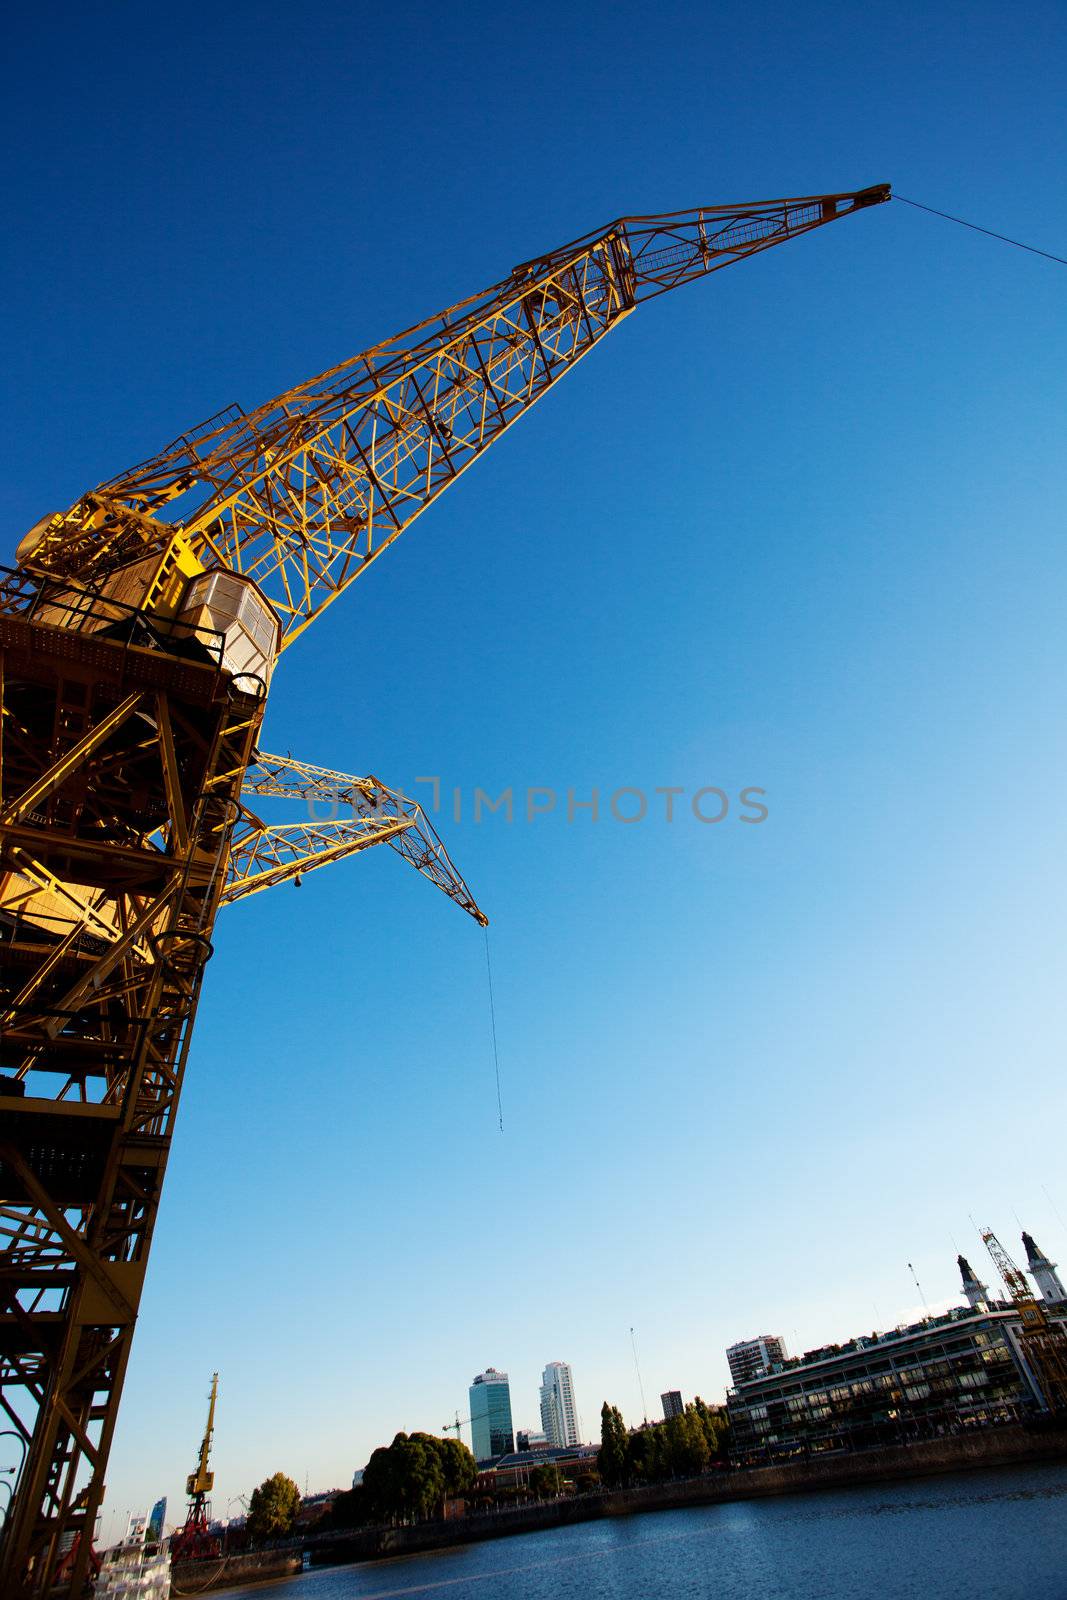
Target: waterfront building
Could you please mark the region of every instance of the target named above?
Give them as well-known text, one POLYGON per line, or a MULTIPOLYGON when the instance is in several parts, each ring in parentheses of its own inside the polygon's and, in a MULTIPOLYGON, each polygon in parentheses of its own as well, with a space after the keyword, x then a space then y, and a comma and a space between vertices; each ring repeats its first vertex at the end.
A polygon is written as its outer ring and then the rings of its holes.
MULTIPOLYGON (((737 1383, 727 1397, 733 1456, 741 1462, 912 1441, 1004 1422, 1020 1421, 1048 1410, 1037 1376, 1026 1359, 1019 1309, 1010 1301, 972 1300, 967 1278, 986 1294, 968 1270, 963 1282, 969 1305, 886 1333, 864 1336, 785 1360, 769 1370, 737 1383)), ((1054 1325, 1067 1325, 1067 1309, 1051 1318, 1054 1325)))
POLYGON ((498 1456, 513 1453, 515 1449, 508 1374, 490 1367, 474 1378, 469 1390, 472 1448, 476 1461, 480 1462, 498 1456))
POLYGON ((566 1362, 554 1361, 545 1366, 540 1393, 540 1410, 542 1427, 550 1444, 558 1449, 578 1445, 578 1427, 571 1368, 566 1362))
POLYGON ((683 1415, 684 1409, 681 1392, 676 1390, 664 1392, 661 1396, 661 1402, 665 1421, 683 1415))
POLYGON ((581 1444, 558 1449, 551 1446, 534 1454, 524 1452, 507 1455, 494 1462, 491 1467, 480 1471, 475 1485, 479 1489, 493 1491, 510 1487, 521 1489, 529 1487, 531 1471, 543 1465, 553 1466, 558 1470, 560 1490, 584 1477, 593 1477, 597 1471, 598 1446, 581 1444))
POLYGON ((778 1336, 766 1334, 756 1338, 735 1343, 726 1352, 733 1384, 741 1384, 763 1372, 769 1371, 777 1364, 787 1359, 785 1341, 778 1336))
POLYGON ((1027 1270, 1034 1280, 1043 1299, 1052 1303, 1067 1301, 1067 1292, 1058 1276, 1056 1263, 1049 1261, 1028 1232, 1022 1232, 1022 1240, 1027 1254, 1027 1270))
POLYGON ((986 1310, 991 1299, 986 1287, 978 1280, 966 1258, 958 1254, 957 1263, 960 1271, 963 1291, 971 1308, 975 1310, 986 1310))

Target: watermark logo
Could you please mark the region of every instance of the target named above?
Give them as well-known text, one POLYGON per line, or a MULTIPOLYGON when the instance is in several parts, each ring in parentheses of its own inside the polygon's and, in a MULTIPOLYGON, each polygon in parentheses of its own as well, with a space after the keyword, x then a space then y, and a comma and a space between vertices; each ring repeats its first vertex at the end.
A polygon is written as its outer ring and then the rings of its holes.
POLYGON ((706 785, 691 789, 684 785, 656 785, 650 789, 626 784, 608 792, 594 786, 584 793, 569 786, 562 790, 545 785, 508 786, 494 796, 477 785, 468 793, 458 786, 445 786, 438 775, 421 775, 414 779, 416 785, 430 785, 430 795, 419 797, 425 811, 437 816, 447 809, 456 824, 469 819, 478 825, 486 818, 501 819, 510 824, 518 820, 532 823, 553 814, 569 823, 609 821, 627 826, 650 821, 673 823, 688 819, 711 827, 732 818, 746 825, 760 825, 770 816, 766 789, 751 784, 732 794, 720 786, 706 785))
MULTIPOLYGON (((436 817, 445 814, 457 825, 469 821, 480 825, 485 819, 533 823, 552 816, 569 824, 608 821, 625 826, 648 822, 693 822, 710 827, 731 820, 750 826, 762 825, 770 815, 766 788, 750 784, 732 793, 719 786, 656 785, 650 788, 626 784, 607 791, 595 785, 583 793, 571 785, 562 790, 548 785, 509 785, 494 795, 477 785, 471 790, 445 784, 439 775, 421 775, 414 779, 415 786, 429 785, 430 794, 413 794, 408 797, 419 802, 424 813, 436 817)), ((335 822, 352 803, 333 794, 308 795, 308 814, 313 823, 335 822)))

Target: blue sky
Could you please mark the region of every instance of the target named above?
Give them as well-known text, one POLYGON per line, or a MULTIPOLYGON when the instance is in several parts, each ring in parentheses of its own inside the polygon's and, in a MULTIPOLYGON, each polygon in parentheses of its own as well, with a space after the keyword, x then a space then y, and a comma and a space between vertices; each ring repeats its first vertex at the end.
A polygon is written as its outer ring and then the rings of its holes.
MULTIPOLYGON (((727 1342, 773 1330, 798 1349, 893 1322, 917 1304, 909 1260, 933 1303, 955 1294, 955 1249, 983 1261, 969 1215, 1018 1248, 1019 1217, 1054 1258, 1067 1250, 1062 1172, 1064 895, 1064 269, 893 203, 645 306, 512 433, 283 659, 272 690, 265 745, 414 790, 427 774, 467 797, 463 820, 438 825, 491 920, 505 1131, 498 1132, 482 933, 386 850, 231 909, 217 931, 109 1478, 106 1519, 180 1491, 195 1458, 211 1371, 220 1369, 216 1510, 277 1468, 318 1489, 340 1483, 398 1428, 439 1428, 488 1363, 511 1371, 516 1425, 533 1424, 543 1363, 569 1359, 587 1434, 605 1397, 641 1419, 628 1330, 634 1326, 650 1410, 664 1387, 721 1398, 727 1342), (659 799, 644 822, 469 819, 470 797, 510 785, 609 795, 619 787, 765 788, 766 823, 664 821, 659 799)), ((892 183, 901 193, 1065 254, 1062 12, 1054 5, 629 5, 372 8, 326 2, 302 17, 279 5, 53 7, 15 20, 4 110, 9 240, 3 271, 9 467, 1 487, 9 551, 30 524, 234 399, 248 407, 504 275, 513 264, 620 214, 892 183)))

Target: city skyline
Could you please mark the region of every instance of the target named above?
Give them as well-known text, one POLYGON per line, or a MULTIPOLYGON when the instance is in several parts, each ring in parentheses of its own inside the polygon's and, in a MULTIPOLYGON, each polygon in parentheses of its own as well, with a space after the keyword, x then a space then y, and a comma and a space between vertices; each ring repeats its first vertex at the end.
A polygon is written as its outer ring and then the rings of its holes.
MULTIPOLYGON (((964 1272, 957 1255, 956 1273, 950 1280, 955 1288, 929 1306, 906 1306, 899 1317, 875 1330, 883 1336, 890 1336, 896 1331, 909 1329, 925 1319, 939 1317, 965 1300, 973 1311, 1006 1300, 1007 1291, 990 1262, 990 1272, 983 1272, 990 1285, 987 1293, 977 1294, 986 1287, 978 1281, 984 1274, 971 1272, 970 1281, 964 1272)), ((721 1353, 726 1376, 720 1392, 714 1392, 708 1384, 702 1388, 699 1381, 686 1384, 685 1391, 702 1397, 711 1405, 725 1405, 731 1386, 727 1350, 725 1346, 721 1353)), ((803 1364, 805 1356, 855 1337, 854 1330, 829 1330, 826 1337, 801 1350, 793 1357, 786 1355, 787 1362, 803 1364)), ((342 1487, 361 1478, 366 1459, 356 1463, 350 1463, 345 1473, 335 1481, 322 1481, 312 1487, 312 1494, 342 1487)), ((107 1531, 117 1524, 115 1520, 142 1512, 147 1508, 135 1506, 120 1508, 117 1503, 105 1507, 102 1525, 105 1531, 105 1543, 110 1541, 111 1534, 107 1531)), ((1027 1237, 1046 1265, 1051 1264, 1048 1255, 1035 1243, 1035 1236, 1023 1229, 1018 1236, 1022 1251, 1015 1246, 1015 1236, 1005 1232, 1005 1237, 1012 1239, 1012 1252, 1018 1265, 1022 1265, 1022 1256, 1029 1256, 1025 1243, 1027 1237)), ((628 1426, 637 1429, 648 1420, 642 1416, 641 1403, 636 1390, 623 1408, 628 1426)), ((500 1380, 507 1390, 509 1419, 511 1415, 511 1368, 503 1370, 490 1366, 477 1376, 475 1382, 488 1378, 500 1380)), ((415 1421, 405 1428, 394 1428, 389 1438, 397 1431, 440 1433, 444 1430, 426 1423, 415 1421)), ((184 1501, 179 1495, 171 1505, 171 1524, 178 1525, 182 1521, 184 1501)), ((1030 1266, 1022 1267, 1039 1298, 1049 1298, 1030 1266)), ((666 1402, 676 1394, 681 1398, 682 1391, 672 1388, 661 1391, 664 1417, 675 1412, 674 1406, 669 1412, 666 1402)), ((517 1448, 519 1433, 533 1433, 540 1430, 513 1427, 513 1448, 517 1448)), ((599 1406, 597 1424, 590 1438, 577 1442, 596 1444, 599 1439, 599 1406)), ((734 1341, 736 1345, 754 1346, 769 1336, 763 1335, 756 1340, 734 1341)), ((215 1502, 212 1514, 225 1520, 227 1513, 215 1502)), ((390 1441, 383 1437, 370 1446, 367 1456, 381 1444, 386 1444, 390 1441)), ((618 1404, 618 1398, 606 1393, 603 1398, 611 1404, 618 1404)), ((468 1391, 468 1400, 474 1391, 473 1383, 468 1391)), ((963 1264, 970 1265, 966 1257, 963 1264)))

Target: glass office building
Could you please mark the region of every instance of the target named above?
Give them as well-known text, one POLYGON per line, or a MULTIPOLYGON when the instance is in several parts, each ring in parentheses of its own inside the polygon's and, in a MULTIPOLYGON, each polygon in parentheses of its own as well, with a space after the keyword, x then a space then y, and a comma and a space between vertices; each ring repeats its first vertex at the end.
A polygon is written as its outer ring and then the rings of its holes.
POLYGON ((472 1448, 475 1459, 479 1462, 515 1452, 508 1374, 490 1367, 474 1378, 469 1389, 472 1448))

